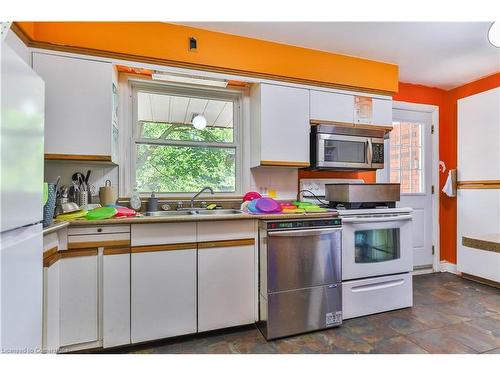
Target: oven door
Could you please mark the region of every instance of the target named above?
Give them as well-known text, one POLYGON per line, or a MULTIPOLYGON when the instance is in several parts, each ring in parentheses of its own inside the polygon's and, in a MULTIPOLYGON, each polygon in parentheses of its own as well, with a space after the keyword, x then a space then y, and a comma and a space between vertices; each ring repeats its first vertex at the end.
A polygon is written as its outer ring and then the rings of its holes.
POLYGON ((330 134, 319 133, 317 136, 317 167, 328 168, 350 168, 367 169, 371 168, 371 156, 370 158, 371 149, 370 138, 353 136, 334 135, 330 134))
POLYGON ((342 268, 342 279, 347 280, 412 271, 413 267, 412 240, 412 214, 394 216, 368 217, 343 217, 342 268))

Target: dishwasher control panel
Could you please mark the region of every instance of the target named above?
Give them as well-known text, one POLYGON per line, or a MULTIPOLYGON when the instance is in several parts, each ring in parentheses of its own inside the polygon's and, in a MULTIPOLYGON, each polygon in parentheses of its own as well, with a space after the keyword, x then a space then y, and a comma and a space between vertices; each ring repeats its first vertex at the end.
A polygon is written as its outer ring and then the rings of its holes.
POLYGON ((312 228, 331 227, 341 227, 341 218, 335 218, 333 219, 325 219, 303 220, 281 221, 275 221, 267 222, 267 230, 279 230, 302 229, 312 228))

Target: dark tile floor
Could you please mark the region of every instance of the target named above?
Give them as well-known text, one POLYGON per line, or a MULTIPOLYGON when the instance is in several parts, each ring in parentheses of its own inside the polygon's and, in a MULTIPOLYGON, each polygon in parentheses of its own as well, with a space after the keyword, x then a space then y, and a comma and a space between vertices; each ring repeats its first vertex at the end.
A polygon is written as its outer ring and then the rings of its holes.
POLYGON ((227 353, 493 353, 500 354, 500 290, 464 279, 449 273, 436 273, 424 275, 414 276, 414 307, 345 321, 341 327, 267 342, 254 326, 250 326, 167 340, 115 350, 120 353, 206 353, 210 354, 227 353))

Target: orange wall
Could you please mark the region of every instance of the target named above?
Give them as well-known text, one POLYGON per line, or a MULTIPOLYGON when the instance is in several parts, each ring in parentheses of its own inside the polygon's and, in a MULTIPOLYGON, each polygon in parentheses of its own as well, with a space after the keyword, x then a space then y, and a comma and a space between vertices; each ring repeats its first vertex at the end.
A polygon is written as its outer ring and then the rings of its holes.
POLYGON ((174 62, 194 64, 200 67, 216 70, 221 68, 242 72, 272 75, 287 78, 307 80, 314 82, 343 86, 356 87, 393 93, 397 91, 398 77, 398 66, 391 64, 260 40, 177 25, 158 22, 23 22, 18 24, 34 41, 79 48, 123 54, 130 56, 166 60, 174 62), (188 52, 188 39, 191 35, 198 39, 198 51, 188 52))
MULTIPOLYGON (((399 92, 393 96, 394 100, 439 106, 439 131, 440 135, 439 150, 439 159, 445 162, 447 169, 457 169, 457 100, 461 98, 479 93, 500 86, 500 73, 491 75, 448 91, 436 88, 405 83, 399 83, 399 92)), ((457 211, 456 198, 451 198, 440 192, 447 178, 447 173, 440 173, 440 185, 439 189, 440 213, 439 217, 440 227, 440 253, 441 259, 456 264, 457 232, 457 211)))

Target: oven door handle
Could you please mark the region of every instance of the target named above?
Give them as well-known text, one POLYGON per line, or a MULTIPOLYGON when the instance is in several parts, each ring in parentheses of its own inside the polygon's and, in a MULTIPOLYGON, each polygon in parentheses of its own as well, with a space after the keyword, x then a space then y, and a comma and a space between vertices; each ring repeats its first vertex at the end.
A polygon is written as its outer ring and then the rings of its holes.
POLYGON ((380 222, 384 222, 405 221, 412 220, 412 215, 398 215, 400 216, 386 217, 372 217, 364 218, 354 217, 350 217, 342 218, 342 223, 357 224, 373 223, 380 222))
POLYGON ((331 234, 339 232, 343 229, 340 228, 328 228, 324 229, 310 229, 298 230, 272 231, 267 233, 271 237, 302 237, 316 235, 320 235, 331 234))

